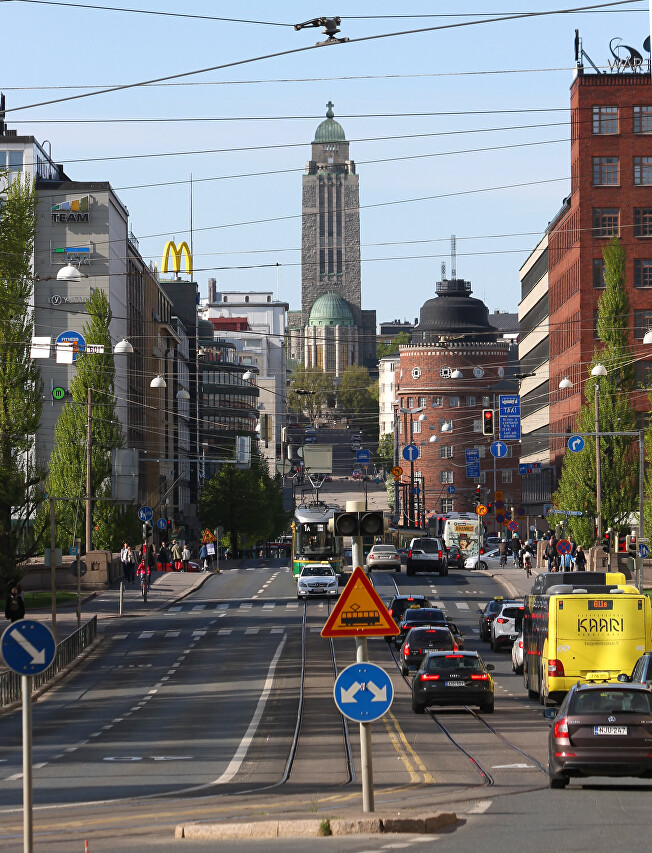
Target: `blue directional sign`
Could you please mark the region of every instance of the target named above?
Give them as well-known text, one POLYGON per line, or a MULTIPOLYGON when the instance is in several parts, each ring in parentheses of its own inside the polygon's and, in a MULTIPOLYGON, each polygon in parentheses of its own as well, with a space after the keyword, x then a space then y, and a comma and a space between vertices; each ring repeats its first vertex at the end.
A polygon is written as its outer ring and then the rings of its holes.
POLYGON ((475 448, 471 449, 467 449, 465 452, 466 462, 467 465, 479 462, 479 450, 475 448))
POLYGON ((142 506, 138 511, 138 517, 141 522, 146 523, 151 521, 153 517, 153 511, 151 507, 147 506, 142 506))
POLYGON ((467 463, 466 468, 466 478, 478 478, 481 476, 480 465, 479 461, 471 464, 467 463))
POLYGON ((518 467, 518 471, 519 475, 524 475, 531 472, 532 469, 531 465, 524 463, 519 463, 518 467))
POLYGON ((72 358, 73 362, 77 361, 80 355, 84 353, 86 348, 86 343, 84 337, 78 332, 74 330, 67 330, 58 335, 55 341, 55 349, 57 344, 72 344, 72 358))
POLYGON ((499 438, 502 440, 520 440, 521 436, 521 420, 520 399, 520 395, 499 395, 499 438))
POLYGON ((644 559, 648 558, 650 552, 648 544, 641 543, 638 547, 639 558, 640 557, 644 559))
POLYGON ((385 671, 376 665, 369 663, 356 663, 344 669, 336 679, 333 692, 336 705, 342 714, 352 720, 359 722, 370 722, 378 719, 388 711, 393 701, 393 688, 391 680, 385 671))
POLYGON ((167 520, 164 518, 159 518, 156 523, 157 528, 161 530, 165 530, 167 527, 167 520))
POLYGON ((356 452, 356 461, 359 463, 368 464, 371 460, 371 452, 366 449, 361 449, 356 452))
POLYGON ((409 444, 403 448, 402 455, 405 460, 412 462, 417 459, 419 454, 419 450, 417 446, 413 444, 409 444))
POLYGON ((455 486, 451 485, 449 485, 446 490, 448 494, 454 494, 456 490, 455 491, 455 486))
POLYGON ((420 490, 421 491, 419 486, 415 486, 413 489, 413 494, 417 496, 420 494, 420 490))
POLYGON ((508 451, 507 445, 500 441, 494 441, 490 446, 490 451, 492 455, 497 458, 502 458, 506 456, 508 451))
POLYGON ((499 395, 499 415, 502 417, 509 417, 517 414, 520 418, 520 395, 499 395))
POLYGON ((585 443, 584 438, 579 435, 572 435, 568 441, 568 447, 572 452, 576 453, 580 452, 584 449, 585 443))
POLYGON ((0 645, 3 659, 9 668, 20 675, 33 675, 45 671, 53 662, 56 649, 55 639, 50 629, 45 625, 35 620, 29 619, 22 619, 13 623, 4 631, 0 645))

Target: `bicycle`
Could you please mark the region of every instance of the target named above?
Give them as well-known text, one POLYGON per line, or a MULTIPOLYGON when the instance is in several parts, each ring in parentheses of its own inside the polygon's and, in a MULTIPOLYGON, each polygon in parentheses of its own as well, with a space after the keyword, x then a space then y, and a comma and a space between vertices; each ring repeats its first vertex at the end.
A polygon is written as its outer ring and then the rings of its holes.
POLYGON ((142 571, 141 576, 141 594, 143 598, 144 602, 147 602, 148 585, 148 579, 146 573, 142 571))

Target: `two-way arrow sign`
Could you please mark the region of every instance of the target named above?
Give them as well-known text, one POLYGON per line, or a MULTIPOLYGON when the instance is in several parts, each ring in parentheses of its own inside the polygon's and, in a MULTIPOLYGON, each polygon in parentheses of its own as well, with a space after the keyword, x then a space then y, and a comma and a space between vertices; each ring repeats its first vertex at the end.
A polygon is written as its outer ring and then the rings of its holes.
POLYGON ((373 682, 362 683, 354 682, 348 690, 341 687, 341 703, 351 703, 356 701, 356 695, 358 691, 367 689, 372 693, 373 697, 370 702, 387 702, 387 686, 384 684, 382 688, 378 688, 373 682))
POLYGON ((341 713, 350 719, 359 722, 370 722, 379 718, 385 714, 393 702, 393 687, 390 678, 382 668, 367 662, 353 664, 341 672, 335 682, 334 689, 334 696, 335 702, 341 713))

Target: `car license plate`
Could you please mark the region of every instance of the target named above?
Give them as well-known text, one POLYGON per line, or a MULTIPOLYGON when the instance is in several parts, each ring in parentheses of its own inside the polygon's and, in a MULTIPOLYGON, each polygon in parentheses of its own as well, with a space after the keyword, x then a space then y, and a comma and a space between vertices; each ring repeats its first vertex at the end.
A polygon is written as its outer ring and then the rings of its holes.
POLYGON ((610 675, 609 671, 592 671, 586 673, 585 680, 588 681, 605 681, 609 679, 610 675))
POLYGON ((627 735, 628 731, 627 726, 600 726, 596 725, 598 726, 594 726, 594 735, 627 735))
POLYGON ((465 686, 465 682, 455 681, 447 681, 446 684, 447 687, 463 687, 465 686))

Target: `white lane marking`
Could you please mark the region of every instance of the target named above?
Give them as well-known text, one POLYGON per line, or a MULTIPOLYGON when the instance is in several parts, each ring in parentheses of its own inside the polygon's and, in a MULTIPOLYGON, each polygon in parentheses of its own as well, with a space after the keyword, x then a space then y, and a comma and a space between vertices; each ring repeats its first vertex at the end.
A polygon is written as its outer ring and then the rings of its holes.
POLYGON ((111 730, 109 729, 113 728, 113 724, 110 724, 102 726, 102 730, 111 730))
POLYGON ((323 629, 318 626, 311 626, 310 628, 310 632, 313 633, 321 633, 322 630, 323 629))
POLYGON ((129 637, 129 633, 124 633, 122 634, 117 634, 113 635, 112 639, 117 640, 121 640, 125 639, 129 637))
POLYGON ((173 668, 172 668, 168 670, 167 675, 174 675, 176 672, 177 671, 173 668))
POLYGON ((481 633, 480 632, 478 628, 472 628, 472 633, 477 634, 481 633))
POLYGON ((166 638, 175 638, 179 636, 180 635, 180 631, 169 631, 165 633, 166 638))
POLYGON ((182 610, 182 607, 180 606, 174 606, 176 607, 172 607, 168 608, 168 612, 178 612, 182 610))
POLYGON ((157 691, 157 689, 153 689, 149 691, 148 692, 148 693, 150 696, 156 693, 157 691))
POLYGON ((501 765, 496 765, 492 766, 492 769, 537 769, 533 765, 525 763, 517 763, 513 764, 501 765))
POLYGON ((191 608, 192 610, 193 611, 201 611, 205 609, 206 605, 204 604, 197 604, 199 605, 195 605, 191 608))
POLYGON ((285 635, 279 645, 271 662, 263 689, 260 695, 255 711, 248 728, 227 768, 213 784, 224 784, 228 782, 236 775, 242 764, 262 718, 265 707, 273 685, 275 670, 287 639, 285 635))
POLYGON ((492 800, 486 800, 484 801, 479 801, 470 807, 466 812, 466 814, 484 814, 488 810, 492 803, 492 800))
POLYGON ((139 635, 139 639, 147 639, 151 638, 154 634, 154 631, 144 631, 139 635))
POLYGON ((259 595, 263 593, 265 591, 264 588, 262 588, 258 590, 257 595, 259 595))
POLYGON ((223 617, 227 615, 227 611, 225 610, 223 610, 217 613, 217 617, 223 617))
POLYGON ((5 781, 16 781, 20 779, 22 779, 22 772, 18 773, 16 773, 6 778, 5 781))
POLYGON ((469 610, 469 605, 465 602, 457 602, 457 607, 462 610, 469 610))
POLYGON ((280 634, 284 633, 284 629, 281 627, 273 627, 271 630, 271 634, 280 634))
POLYGON ((204 629, 194 629, 192 633, 193 638, 198 637, 202 637, 208 632, 204 629))
POLYGON ((73 746, 65 748, 65 752, 73 752, 77 750, 78 748, 78 746, 73 746))
POLYGON ((269 603, 263 605, 263 610, 270 610, 274 609, 275 605, 276 604, 269 604, 269 603))
POLYGON ((245 635, 251 635, 256 634, 260 631, 258 627, 251 627, 246 629, 245 630, 245 635))
POLYGON ((253 605, 249 602, 243 602, 242 604, 241 602, 239 609, 251 609, 253 605))
POLYGON ((232 629, 228 628, 222 628, 218 630, 218 635, 229 635, 232 633, 232 629))
POLYGON ((217 605, 217 609, 220 610, 228 609, 229 605, 228 603, 221 603, 217 605))
POLYGON ((434 601, 432 605, 434 607, 445 610, 445 606, 443 602, 441 601, 434 601))

